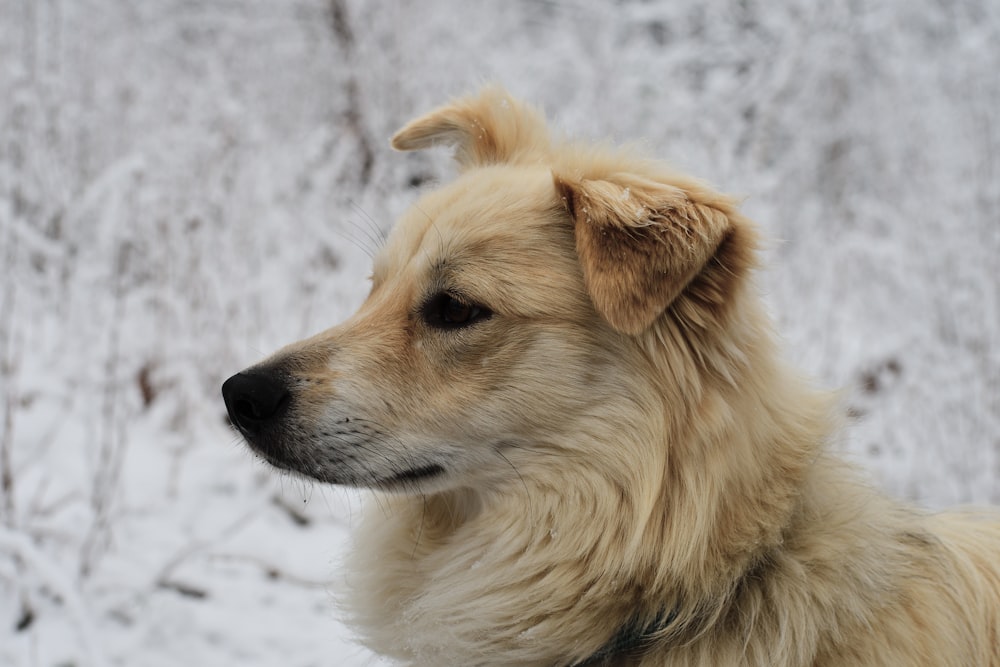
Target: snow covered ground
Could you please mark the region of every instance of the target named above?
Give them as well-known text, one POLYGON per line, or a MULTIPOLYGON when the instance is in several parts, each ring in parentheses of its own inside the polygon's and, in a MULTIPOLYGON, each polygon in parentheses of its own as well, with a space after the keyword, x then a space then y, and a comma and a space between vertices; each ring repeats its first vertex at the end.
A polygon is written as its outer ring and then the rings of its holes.
POLYGON ((417 193, 450 173, 447 153, 394 155, 386 138, 409 117, 490 79, 541 105, 570 134, 632 142, 747 199, 745 209, 770 233, 770 271, 761 277, 791 357, 827 385, 844 387, 849 426, 841 447, 887 491, 930 506, 1000 500, 1000 4, 992 0, 662 1, 513 0, 505 3, 222 0, 0 0, 0 666, 288 666, 380 664, 352 643, 331 600, 360 493, 282 479, 252 459, 225 421, 218 387, 225 377, 285 343, 334 324, 360 303, 376 237, 417 193))

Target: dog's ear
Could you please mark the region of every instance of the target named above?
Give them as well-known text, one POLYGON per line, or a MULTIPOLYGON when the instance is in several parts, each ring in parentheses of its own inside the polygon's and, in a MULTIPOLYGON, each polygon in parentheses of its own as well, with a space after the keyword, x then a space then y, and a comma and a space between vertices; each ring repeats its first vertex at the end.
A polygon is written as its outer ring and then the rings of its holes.
POLYGON ((408 123, 391 138, 391 146, 397 150, 406 151, 422 149, 441 144, 456 146, 455 158, 462 169, 493 164, 527 162, 545 155, 549 149, 549 138, 544 119, 538 111, 514 99, 499 86, 488 86, 476 95, 456 100, 408 123))
POLYGON ((731 201, 697 184, 694 191, 630 175, 615 175, 607 180, 569 179, 554 174, 555 184, 574 222, 577 253, 581 262, 586 287, 599 314, 616 330, 635 336, 648 329, 714 257, 733 228, 729 215, 732 209, 731 201))

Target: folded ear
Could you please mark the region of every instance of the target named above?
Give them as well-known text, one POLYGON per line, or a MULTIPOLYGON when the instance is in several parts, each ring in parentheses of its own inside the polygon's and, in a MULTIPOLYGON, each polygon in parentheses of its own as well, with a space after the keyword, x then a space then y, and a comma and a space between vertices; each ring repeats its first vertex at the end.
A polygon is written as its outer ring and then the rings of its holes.
POLYGON ((391 140, 392 148, 403 151, 416 150, 442 144, 456 146, 455 158, 462 169, 493 164, 524 162, 535 160, 547 154, 549 149, 549 139, 544 119, 538 111, 515 100, 499 86, 488 86, 476 95, 456 100, 410 122, 397 132, 391 140))
POLYGON ((713 258, 733 229, 729 215, 733 206, 728 199, 699 185, 697 192, 631 175, 614 175, 611 180, 571 180, 555 175, 556 185, 574 221, 577 252, 582 266, 586 286, 597 312, 616 330, 635 336, 649 328, 713 258))

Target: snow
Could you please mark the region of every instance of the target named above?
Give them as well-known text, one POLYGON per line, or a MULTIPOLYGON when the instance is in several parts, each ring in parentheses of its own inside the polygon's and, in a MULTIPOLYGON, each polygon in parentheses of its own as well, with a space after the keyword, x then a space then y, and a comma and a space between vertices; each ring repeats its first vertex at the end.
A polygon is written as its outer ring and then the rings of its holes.
POLYGON ((1000 501, 1000 129, 1000 4, 988 0, 861 2, 682 0, 676 1, 449 3, 442 0, 366 3, 361 0, 217 1, 0 0, 0 625, 0 666, 201 665, 250 667, 384 664, 353 644, 332 596, 362 494, 284 478, 254 460, 225 421, 218 385, 232 373, 288 342, 337 323, 364 299, 371 252, 417 191, 453 174, 446 151, 396 155, 386 145, 393 131, 416 114, 492 79, 539 105, 570 135, 627 142, 746 198, 745 209, 768 232, 768 271, 760 277, 791 359, 827 386, 843 387, 848 429, 839 446, 889 492, 929 506, 1000 501))

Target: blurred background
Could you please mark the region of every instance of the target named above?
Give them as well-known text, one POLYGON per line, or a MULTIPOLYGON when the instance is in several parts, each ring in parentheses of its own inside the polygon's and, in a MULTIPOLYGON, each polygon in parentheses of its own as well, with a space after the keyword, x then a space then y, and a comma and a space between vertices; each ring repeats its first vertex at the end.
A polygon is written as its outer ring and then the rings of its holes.
POLYGON ((632 144, 741 197, 770 239, 761 283, 791 359, 824 385, 842 388, 846 432, 834 446, 869 470, 875 485, 925 506, 1000 501, 1000 4, 992 0, 829 0, 528 1, 497 3, 336 0, 0 0, 0 664, 20 666, 189 665, 258 667, 380 664, 351 643, 330 595, 362 495, 279 477, 251 458, 226 422, 218 388, 224 378, 284 344, 337 323, 361 302, 377 237, 419 193, 453 174, 447 150, 405 155, 389 151, 387 137, 412 116, 493 80, 545 109, 559 132, 632 144))

